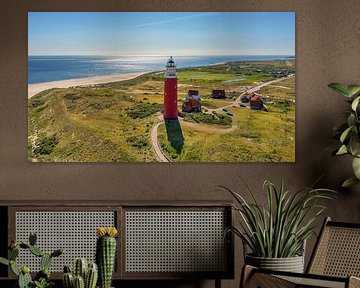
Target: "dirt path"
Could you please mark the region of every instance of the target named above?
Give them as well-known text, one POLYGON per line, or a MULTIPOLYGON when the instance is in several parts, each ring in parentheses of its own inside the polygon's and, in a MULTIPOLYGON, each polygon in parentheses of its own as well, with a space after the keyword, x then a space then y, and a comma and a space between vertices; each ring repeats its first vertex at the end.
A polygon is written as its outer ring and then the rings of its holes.
POLYGON ((249 94, 250 94, 257 91, 266 86, 270 85, 274 83, 277 83, 295 76, 293 75, 290 76, 273 80, 266 82, 251 88, 246 90, 239 95, 235 100, 228 105, 214 109, 209 109, 209 112, 212 113, 212 111, 220 112, 224 109, 229 108, 235 105, 236 106, 238 106, 239 100, 240 102, 241 97, 248 93, 249 94))
MULTIPOLYGON (((164 123, 163 119, 161 122, 156 123, 153 127, 151 131, 151 143, 157 157, 160 162, 169 162, 168 158, 165 155, 162 150, 158 141, 158 127, 162 124, 164 123)), ((159 118, 160 120, 160 117, 159 118)))

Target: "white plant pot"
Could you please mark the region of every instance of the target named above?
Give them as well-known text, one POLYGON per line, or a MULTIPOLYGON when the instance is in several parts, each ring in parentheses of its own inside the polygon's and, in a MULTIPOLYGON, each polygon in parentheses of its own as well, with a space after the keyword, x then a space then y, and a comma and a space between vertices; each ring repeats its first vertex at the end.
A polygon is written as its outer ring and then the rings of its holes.
POLYGON ((295 272, 299 273, 303 273, 304 271, 304 256, 298 256, 286 258, 271 258, 255 257, 250 255, 246 255, 245 259, 245 263, 252 266, 259 268, 272 270, 277 271, 295 272))

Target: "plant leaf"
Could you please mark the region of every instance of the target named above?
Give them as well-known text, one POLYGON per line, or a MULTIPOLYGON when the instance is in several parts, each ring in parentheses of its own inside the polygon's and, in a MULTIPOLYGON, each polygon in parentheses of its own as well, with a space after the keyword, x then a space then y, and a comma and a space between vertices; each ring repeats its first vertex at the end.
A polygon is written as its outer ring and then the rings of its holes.
POLYGON ((352 166, 354 173, 356 177, 356 178, 360 180, 360 158, 354 157, 352 164, 352 166))
POLYGON ((351 107, 353 111, 356 111, 358 104, 359 106, 360 96, 356 97, 352 102, 351 107))
POLYGON ((360 180, 355 177, 352 177, 343 182, 342 186, 343 188, 347 188, 353 185, 358 184, 360 183, 360 180))
POLYGON ((346 145, 342 145, 338 150, 336 153, 336 155, 343 155, 348 153, 348 150, 346 145))
MULTIPOLYGON (((335 192, 327 189, 322 189, 306 188, 293 193, 284 190, 282 182, 281 188, 277 189, 275 185, 268 181, 265 181, 263 186, 266 191, 267 197, 267 203, 263 206, 256 202, 255 198, 251 197, 252 202, 248 202, 239 194, 225 187, 221 187, 234 196, 237 203, 232 206, 240 215, 240 228, 233 227, 226 230, 226 233, 230 232, 229 229, 237 236, 241 238, 246 245, 250 248, 255 256, 262 257, 290 257, 300 254, 304 242, 313 232, 314 227, 313 222, 322 214, 326 207, 316 204, 320 200, 331 199, 330 192, 335 192), (313 212, 310 217, 310 211, 313 212)), ((252 194, 249 188, 245 185, 247 193, 252 194)))
POLYGON ((2 257, 0 257, 0 263, 5 265, 9 265, 9 260, 2 257))
POLYGON ((343 144, 346 139, 349 133, 353 127, 351 127, 353 126, 349 127, 344 131, 343 132, 340 137, 341 144, 342 142, 343 144))
POLYGON ((352 113, 350 113, 347 119, 347 123, 349 127, 354 126, 355 126, 356 122, 356 116, 352 113))
POLYGON ((359 157, 360 155, 360 139, 358 135, 352 135, 347 145, 348 151, 351 152, 349 153, 355 157, 359 157))
POLYGON ((339 83, 332 83, 327 86, 343 96, 350 98, 351 96, 351 95, 348 89, 347 85, 346 85, 339 83))
POLYGON ((360 93, 360 85, 349 85, 348 84, 347 89, 351 96, 359 96, 356 94, 360 93))

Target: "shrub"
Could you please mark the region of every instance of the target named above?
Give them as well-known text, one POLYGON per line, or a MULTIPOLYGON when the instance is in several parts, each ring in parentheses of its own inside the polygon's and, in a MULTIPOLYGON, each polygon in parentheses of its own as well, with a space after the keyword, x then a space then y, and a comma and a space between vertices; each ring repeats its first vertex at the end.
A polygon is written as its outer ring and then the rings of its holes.
POLYGON ((66 94, 64 97, 65 99, 70 100, 75 100, 80 98, 80 96, 76 94, 70 93, 72 94, 66 94))
POLYGON ((28 105, 28 107, 34 108, 39 107, 45 104, 45 100, 44 100, 40 98, 32 98, 34 99, 30 99, 28 105))
POLYGON ((129 112, 126 114, 130 117, 134 119, 140 118, 141 119, 145 118, 149 116, 162 110, 163 105, 162 104, 152 103, 153 104, 147 103, 139 103, 134 106, 135 107, 130 108, 129 112))
POLYGON ((209 124, 215 124, 219 125, 230 126, 232 123, 232 118, 226 115, 221 114, 215 115, 203 113, 182 113, 184 114, 184 118, 193 122, 209 124))
POLYGON ((47 155, 51 154, 58 143, 59 142, 55 134, 52 134, 54 135, 48 137, 46 136, 40 139, 40 140, 37 144, 34 150, 34 152, 37 156, 42 155, 47 155))
POLYGON ((141 148, 146 147, 149 145, 147 138, 140 136, 130 136, 132 137, 128 137, 126 141, 132 146, 137 148, 141 148))

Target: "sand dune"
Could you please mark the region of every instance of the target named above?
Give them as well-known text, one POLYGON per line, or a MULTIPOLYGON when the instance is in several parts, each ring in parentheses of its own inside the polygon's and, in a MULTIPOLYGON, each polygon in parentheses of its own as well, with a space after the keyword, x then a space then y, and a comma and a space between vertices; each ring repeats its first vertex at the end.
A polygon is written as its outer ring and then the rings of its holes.
POLYGON ((108 75, 91 77, 75 79, 64 80, 48 82, 32 84, 28 84, 28 98, 30 98, 42 91, 53 88, 65 88, 77 86, 83 86, 99 84, 114 82, 122 81, 131 79, 146 73, 142 73, 134 73, 124 74, 108 75))

